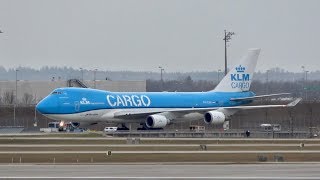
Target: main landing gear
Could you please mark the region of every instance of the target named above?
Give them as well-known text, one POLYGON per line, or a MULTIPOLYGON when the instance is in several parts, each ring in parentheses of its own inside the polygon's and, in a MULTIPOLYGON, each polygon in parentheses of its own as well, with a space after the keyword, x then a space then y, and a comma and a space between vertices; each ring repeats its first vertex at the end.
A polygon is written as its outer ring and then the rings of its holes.
POLYGON ((163 128, 148 128, 146 124, 144 123, 140 123, 141 127, 137 128, 137 130, 163 130, 163 128))
POLYGON ((122 122, 121 127, 118 127, 117 130, 131 130, 123 123, 122 122))

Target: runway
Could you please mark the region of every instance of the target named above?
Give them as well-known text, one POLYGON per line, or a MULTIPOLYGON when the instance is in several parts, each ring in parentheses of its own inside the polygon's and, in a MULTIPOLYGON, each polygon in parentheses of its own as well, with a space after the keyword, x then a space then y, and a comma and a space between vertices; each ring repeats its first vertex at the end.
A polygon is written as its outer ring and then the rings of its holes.
MULTIPOLYGON (((308 153, 312 153, 312 154, 316 153, 320 153, 320 150, 266 150, 268 151, 260 150, 253 150, 239 151, 235 150, 233 151, 112 151, 113 154, 238 154, 259 153, 288 153, 286 154, 292 153, 296 154, 297 153, 304 153, 304 154, 308 153)), ((107 150, 105 151, 0 151, 0 154, 104 154, 108 151, 107 150)))
POLYGON ((181 164, 151 164, 123 164, 91 165, 87 164, 79 165, 70 164, 64 165, 37 165, 33 164, 21 165, 16 165, 6 164, 0 165, 0 178, 15 179, 19 178, 46 179, 60 178, 87 179, 319 179, 320 173, 320 163, 284 164, 205 164, 195 164, 191 165, 181 164))

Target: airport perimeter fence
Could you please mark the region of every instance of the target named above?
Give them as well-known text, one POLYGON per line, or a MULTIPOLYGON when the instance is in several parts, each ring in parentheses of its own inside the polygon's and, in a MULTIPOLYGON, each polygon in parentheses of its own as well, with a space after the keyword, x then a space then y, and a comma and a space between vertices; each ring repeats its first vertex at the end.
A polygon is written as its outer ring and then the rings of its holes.
POLYGON ((303 138, 301 139, 310 138, 318 138, 318 135, 316 134, 311 133, 307 131, 285 132, 270 132, 254 131, 250 132, 250 134, 248 137, 245 131, 237 131, 227 132, 229 131, 221 132, 214 132, 210 131, 198 132, 182 131, 178 132, 174 131, 116 131, 118 132, 108 133, 106 135, 117 137, 131 137, 136 138, 134 137, 147 138, 303 138))

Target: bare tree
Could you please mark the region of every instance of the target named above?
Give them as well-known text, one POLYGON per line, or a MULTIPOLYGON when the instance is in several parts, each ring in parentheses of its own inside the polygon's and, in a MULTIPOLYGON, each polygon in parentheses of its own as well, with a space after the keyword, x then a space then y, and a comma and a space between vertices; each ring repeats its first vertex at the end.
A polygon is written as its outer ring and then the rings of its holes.
POLYGON ((28 93, 24 93, 23 98, 22 96, 22 100, 23 104, 27 105, 32 104, 34 100, 33 95, 28 93))
POLYGON ((3 102, 3 96, 1 95, 1 91, 0 94, 0 104, 4 103, 3 102))
POLYGON ((3 103, 7 105, 15 103, 14 102, 14 92, 12 91, 6 91, 5 93, 4 91, 3 98, 3 103))

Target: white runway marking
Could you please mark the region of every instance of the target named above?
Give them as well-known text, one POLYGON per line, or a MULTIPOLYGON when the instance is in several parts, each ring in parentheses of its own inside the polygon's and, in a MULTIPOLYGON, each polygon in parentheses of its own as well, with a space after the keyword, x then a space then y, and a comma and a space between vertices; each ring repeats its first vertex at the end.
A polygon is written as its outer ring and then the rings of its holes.
POLYGON ((265 177, 258 176, 254 177, 231 177, 233 176, 227 177, 226 176, 220 177, 189 177, 183 176, 179 177, 158 177, 154 176, 150 177, 136 176, 138 177, 124 176, 119 176, 121 177, 115 176, 111 176, 95 177, 81 176, 67 177, 62 176, 42 177, 33 177, 35 176, 27 177, 1 177, 0 175, 0 179, 209 179, 234 180, 243 180, 250 179, 248 180, 254 179, 254 180, 258 179, 265 180, 276 180, 274 179, 281 180, 297 180, 295 179, 317 180, 320 178, 316 177, 269 177, 271 176, 265 177))

